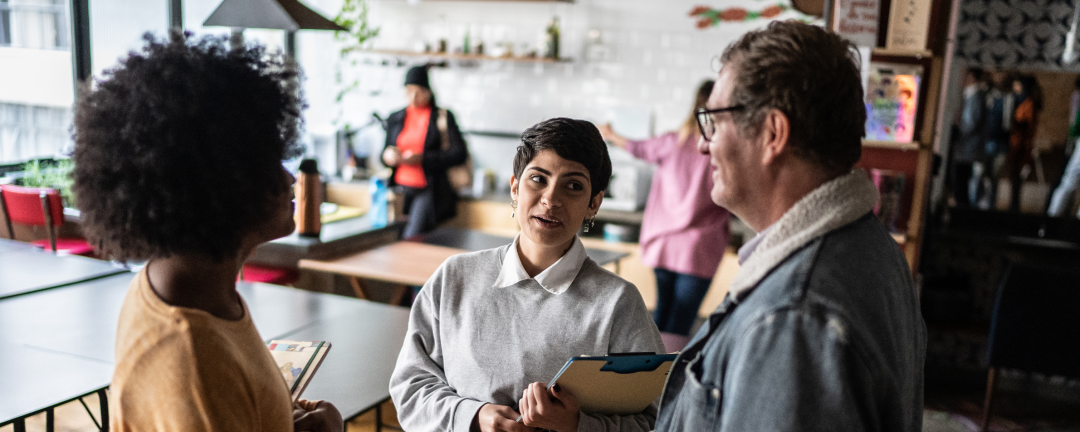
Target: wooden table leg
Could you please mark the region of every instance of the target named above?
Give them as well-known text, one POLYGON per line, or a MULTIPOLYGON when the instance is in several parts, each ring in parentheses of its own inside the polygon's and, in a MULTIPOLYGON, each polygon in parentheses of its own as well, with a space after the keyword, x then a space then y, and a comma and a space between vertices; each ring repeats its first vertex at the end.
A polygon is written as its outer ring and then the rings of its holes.
POLYGON ((394 286, 394 290, 390 299, 389 304, 396 305, 402 305, 402 302, 405 297, 409 287, 405 285, 398 284, 394 286))
POLYGON ((368 291, 366 286, 360 278, 353 277, 349 278, 349 279, 355 294, 359 299, 370 299, 370 295, 368 291))

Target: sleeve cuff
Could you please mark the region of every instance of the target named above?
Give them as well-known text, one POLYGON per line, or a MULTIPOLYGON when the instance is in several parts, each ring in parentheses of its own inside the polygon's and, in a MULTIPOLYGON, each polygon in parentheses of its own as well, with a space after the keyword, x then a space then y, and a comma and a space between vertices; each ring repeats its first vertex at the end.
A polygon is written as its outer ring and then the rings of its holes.
POLYGON ((586 414, 582 412, 579 413, 578 432, 595 431, 603 430, 604 426, 602 422, 595 417, 586 414))
POLYGON ((630 153, 637 158, 641 158, 642 156, 640 152, 640 148, 643 141, 633 140, 627 139, 625 150, 630 153))
POLYGON ((452 430, 456 432, 469 432, 472 422, 480 408, 487 403, 471 399, 462 399, 455 408, 453 420, 453 426, 452 430))

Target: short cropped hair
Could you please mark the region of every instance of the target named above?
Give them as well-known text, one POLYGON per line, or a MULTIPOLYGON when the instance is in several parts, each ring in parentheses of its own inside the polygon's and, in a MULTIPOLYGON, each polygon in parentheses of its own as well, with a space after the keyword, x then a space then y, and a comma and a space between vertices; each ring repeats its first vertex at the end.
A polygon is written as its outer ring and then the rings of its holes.
POLYGON ((588 170, 591 187, 590 196, 595 196, 606 189, 610 180, 612 169, 607 147, 596 126, 587 121, 564 118, 553 118, 541 122, 529 128, 522 134, 521 143, 517 148, 514 160, 514 177, 520 179, 526 167, 540 151, 550 149, 564 159, 580 163, 588 170))
POLYGON ((745 111, 734 116, 741 135, 757 137, 768 110, 775 109, 785 114, 790 122, 790 141, 797 156, 814 163, 833 174, 849 171, 861 157, 861 140, 865 135, 866 116, 857 50, 849 41, 820 27, 793 21, 777 21, 769 24, 765 29, 749 32, 728 47, 720 58, 725 68, 731 67, 735 73, 730 104, 746 106, 745 111))
POLYGON ((242 239, 281 205, 274 200, 290 188, 281 161, 301 154, 298 138, 303 104, 297 88, 298 72, 279 55, 269 55, 263 47, 229 48, 226 37, 189 38, 191 34, 173 33, 164 41, 145 34, 145 44, 108 71, 80 96, 75 114, 74 191, 82 216, 83 232, 100 253, 117 260, 141 260, 189 253, 220 259, 240 251, 242 239))

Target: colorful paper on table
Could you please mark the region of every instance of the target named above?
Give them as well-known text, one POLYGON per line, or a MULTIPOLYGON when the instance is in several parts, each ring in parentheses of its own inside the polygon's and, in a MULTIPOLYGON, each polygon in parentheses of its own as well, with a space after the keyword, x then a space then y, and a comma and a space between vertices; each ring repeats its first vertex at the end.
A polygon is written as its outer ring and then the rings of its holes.
POLYGON ((921 82, 922 66, 916 65, 872 63, 865 91, 865 103, 867 115, 866 126, 866 140, 908 143, 913 141, 918 102, 919 89, 921 82))
POLYGON ((330 342, 322 341, 305 341, 273 340, 267 346, 282 375, 294 401, 298 399, 323 361, 331 346, 330 342))
POLYGON ((322 213, 320 218, 322 223, 324 224, 357 217, 362 216, 366 213, 366 209, 356 207, 352 207, 340 205, 336 205, 332 212, 322 213))

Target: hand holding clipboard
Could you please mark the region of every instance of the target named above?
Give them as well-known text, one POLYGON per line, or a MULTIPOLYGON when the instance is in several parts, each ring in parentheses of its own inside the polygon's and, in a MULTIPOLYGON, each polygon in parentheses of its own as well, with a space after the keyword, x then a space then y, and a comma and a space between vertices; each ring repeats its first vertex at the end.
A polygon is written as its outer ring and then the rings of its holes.
MULTIPOLYGON (((557 411, 572 408, 566 405, 576 404, 580 411, 588 414, 627 415, 641 412, 661 394, 667 374, 677 354, 647 354, 618 354, 606 356, 583 356, 571 358, 545 389, 550 398, 548 402, 555 406, 557 411)), ((543 383, 533 383, 523 396, 528 396, 532 389, 534 401, 541 397, 534 388, 543 383)), ((518 404, 523 414, 529 409, 532 402, 518 404)))

